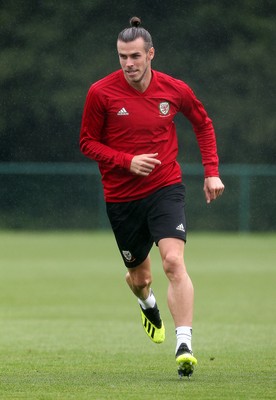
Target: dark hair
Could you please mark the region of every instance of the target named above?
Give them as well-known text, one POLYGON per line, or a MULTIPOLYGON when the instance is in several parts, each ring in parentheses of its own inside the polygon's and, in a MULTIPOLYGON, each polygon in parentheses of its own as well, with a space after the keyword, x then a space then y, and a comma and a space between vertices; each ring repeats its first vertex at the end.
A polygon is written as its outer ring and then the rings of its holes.
POLYGON ((129 22, 131 27, 125 29, 119 33, 118 38, 117 40, 125 42, 130 42, 135 40, 136 39, 141 37, 144 40, 145 44, 145 50, 148 51, 152 46, 153 48, 152 38, 150 34, 147 30, 142 27, 140 27, 141 23, 141 19, 137 17, 132 17, 129 22))

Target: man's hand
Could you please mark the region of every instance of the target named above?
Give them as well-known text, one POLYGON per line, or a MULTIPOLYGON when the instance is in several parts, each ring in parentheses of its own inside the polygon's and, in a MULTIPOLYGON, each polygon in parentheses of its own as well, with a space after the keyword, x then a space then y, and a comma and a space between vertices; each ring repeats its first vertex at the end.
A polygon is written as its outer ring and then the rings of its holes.
POLYGON ((153 153, 155 154, 146 154, 138 155, 134 156, 131 162, 130 168, 130 172, 136 175, 143 176, 148 176, 156 166, 161 164, 161 161, 157 159, 158 153, 153 153))
POLYGON ((205 178, 204 183, 204 188, 203 188, 205 195, 206 200, 208 204, 222 194, 224 190, 224 186, 220 178, 218 177, 207 177, 209 178, 205 178))

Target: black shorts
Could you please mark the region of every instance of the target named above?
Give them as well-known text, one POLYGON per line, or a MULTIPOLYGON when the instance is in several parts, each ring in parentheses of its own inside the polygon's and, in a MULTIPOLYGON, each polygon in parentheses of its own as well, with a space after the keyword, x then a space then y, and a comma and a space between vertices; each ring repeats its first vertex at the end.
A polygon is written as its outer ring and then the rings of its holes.
POLYGON ((115 203, 106 203, 107 213, 120 251, 125 264, 127 268, 135 267, 142 263, 148 255, 154 242, 158 245, 159 240, 165 238, 178 238, 186 241, 185 195, 185 186, 180 183, 164 187, 158 190, 145 198, 136 201, 115 203))

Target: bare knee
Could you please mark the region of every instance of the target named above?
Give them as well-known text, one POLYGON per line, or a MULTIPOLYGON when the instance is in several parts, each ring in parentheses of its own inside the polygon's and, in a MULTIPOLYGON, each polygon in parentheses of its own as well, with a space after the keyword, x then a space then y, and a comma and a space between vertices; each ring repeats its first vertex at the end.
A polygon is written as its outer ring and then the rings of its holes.
POLYGON ((184 262, 183 255, 178 254, 174 252, 167 252, 164 256, 162 262, 163 260, 163 267, 165 272, 167 276, 170 280, 177 280, 182 278, 186 273, 186 268, 184 262))

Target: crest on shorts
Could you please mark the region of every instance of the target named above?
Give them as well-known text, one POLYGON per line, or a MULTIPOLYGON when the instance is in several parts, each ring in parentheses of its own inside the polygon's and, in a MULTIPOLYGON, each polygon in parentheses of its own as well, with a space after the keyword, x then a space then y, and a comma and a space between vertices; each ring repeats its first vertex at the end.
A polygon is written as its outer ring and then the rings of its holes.
POLYGON ((169 114, 170 109, 170 105, 169 102, 165 101, 163 103, 162 101, 159 105, 159 109, 162 115, 164 115, 164 116, 169 114))
POLYGON ((124 257, 126 261, 131 262, 135 261, 135 259, 130 251, 126 250, 122 250, 123 257, 124 257))

